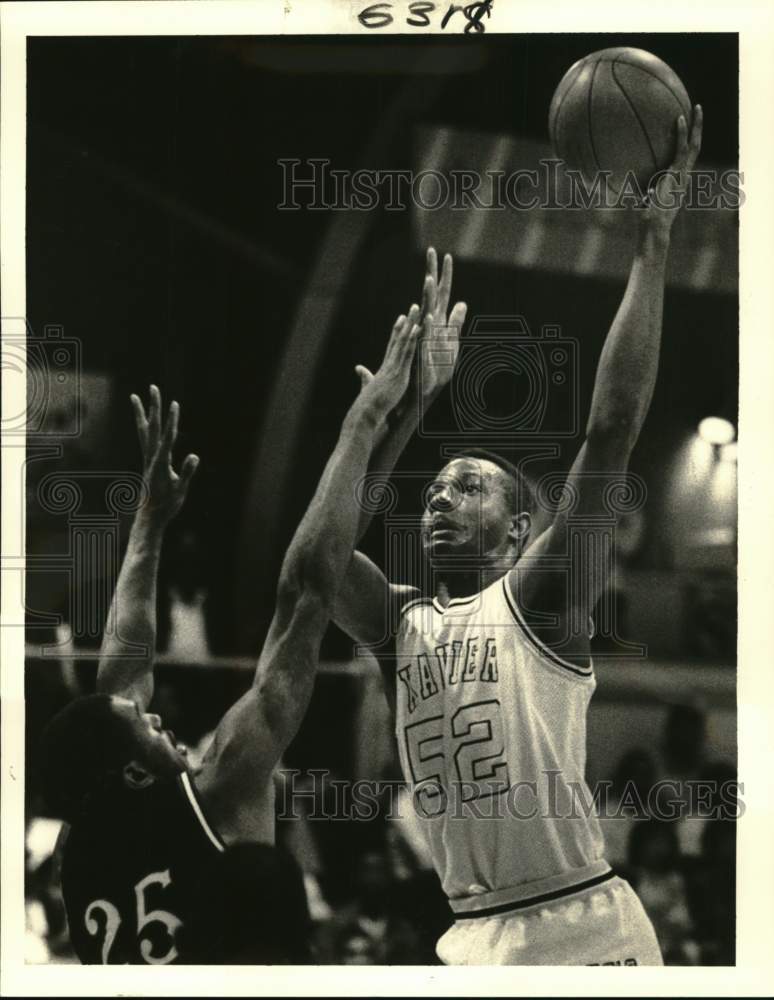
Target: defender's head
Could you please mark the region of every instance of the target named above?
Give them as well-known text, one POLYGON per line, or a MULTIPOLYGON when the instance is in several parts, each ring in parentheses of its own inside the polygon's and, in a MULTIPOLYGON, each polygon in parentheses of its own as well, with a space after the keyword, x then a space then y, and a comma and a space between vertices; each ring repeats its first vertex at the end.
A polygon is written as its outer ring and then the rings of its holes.
POLYGON ((522 552, 529 536, 534 500, 532 487, 515 466, 495 453, 480 449, 471 449, 451 461, 442 469, 427 491, 427 501, 422 520, 422 536, 425 553, 432 560, 460 556, 500 559, 512 565, 522 552))
POLYGON ((54 717, 44 732, 41 760, 48 799, 59 815, 72 822, 93 797, 117 783, 137 789, 146 787, 156 779, 171 777, 188 769, 185 746, 178 745, 173 734, 162 729, 160 716, 141 712, 135 702, 123 697, 104 695, 92 695, 76 699, 54 717))

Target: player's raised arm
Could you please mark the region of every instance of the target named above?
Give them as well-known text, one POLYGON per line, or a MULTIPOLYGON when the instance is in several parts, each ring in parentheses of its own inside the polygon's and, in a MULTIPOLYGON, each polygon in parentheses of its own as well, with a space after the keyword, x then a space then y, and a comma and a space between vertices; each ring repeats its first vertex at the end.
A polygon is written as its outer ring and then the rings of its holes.
POLYGON ((337 592, 355 545, 359 514, 356 486, 366 471, 373 449, 384 434, 387 417, 406 393, 420 329, 402 317, 393 330, 382 365, 374 377, 363 380, 360 392, 344 420, 337 445, 324 470, 313 499, 292 540, 284 560, 278 585, 275 612, 250 690, 229 711, 219 725, 196 783, 221 834, 228 840, 255 836, 254 821, 265 800, 273 769, 299 727, 311 697, 321 640, 332 614, 337 592))
POLYGON ((122 696, 135 701, 141 712, 145 711, 153 693, 153 666, 156 636, 156 596, 157 576, 162 542, 166 526, 183 505, 191 479, 198 465, 197 455, 187 455, 179 475, 172 468, 172 451, 176 440, 180 407, 173 400, 163 429, 161 396, 157 386, 151 386, 149 407, 147 414, 138 396, 131 396, 143 458, 143 477, 147 493, 144 501, 135 516, 111 606, 101 648, 97 679, 97 693, 122 696))
MULTIPOLYGON (((452 378, 459 351, 460 334, 465 321, 467 305, 458 301, 449 313, 454 261, 449 253, 445 255, 439 280, 437 253, 431 246, 426 254, 426 267, 421 306, 413 305, 409 313, 409 320, 418 322, 422 328, 417 360, 409 390, 392 415, 389 429, 369 465, 369 475, 387 478, 418 426, 421 418, 452 378)), ((383 571, 361 552, 355 552, 348 568, 336 603, 334 619, 337 625, 360 643, 377 643, 386 635, 390 605, 393 600, 408 600, 414 589, 390 584, 383 571)), ((373 515, 363 508, 358 524, 357 541, 364 536, 373 515)), ((365 381, 372 375, 361 366, 358 370, 365 381)))
MULTIPOLYGON (((584 442, 566 480, 573 500, 566 511, 557 515, 551 527, 525 552, 528 558, 564 552, 569 518, 604 513, 603 494, 609 480, 604 475, 625 471, 649 408, 657 376, 662 326, 664 287, 672 224, 682 204, 688 178, 701 146, 702 109, 695 107, 690 137, 684 116, 676 120, 677 150, 674 164, 650 192, 646 204, 640 208, 634 257, 624 296, 608 334, 599 361, 584 442)), ((573 598, 572 610, 580 631, 586 627, 587 618, 607 584, 603 565, 584 555, 587 563, 581 574, 583 584, 573 598)), ((519 575, 525 574, 523 565, 511 571, 511 585, 517 589, 519 575)))

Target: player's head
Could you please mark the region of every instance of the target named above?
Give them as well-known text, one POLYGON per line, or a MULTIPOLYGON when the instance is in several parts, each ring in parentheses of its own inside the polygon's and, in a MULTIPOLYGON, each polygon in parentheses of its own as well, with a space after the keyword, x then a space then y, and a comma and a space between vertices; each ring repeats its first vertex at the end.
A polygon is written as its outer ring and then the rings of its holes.
POLYGON ((469 449, 446 464, 429 487, 422 522, 422 536, 425 553, 433 562, 449 557, 481 557, 502 559, 504 563, 511 564, 517 559, 528 539, 534 503, 533 489, 527 479, 515 466, 495 453, 482 449, 469 449))
POLYGON ((66 819, 73 820, 99 792, 118 782, 132 788, 144 788, 158 778, 170 777, 187 769, 184 747, 177 745, 173 733, 163 730, 159 716, 141 712, 135 702, 126 698, 106 695, 89 695, 75 700, 54 717, 44 732, 41 760, 48 797, 53 808, 66 819))
POLYGON ((244 843, 231 846, 202 873, 191 908, 191 915, 175 936, 181 963, 192 964, 307 964, 311 959, 309 944, 311 923, 302 873, 292 856, 282 848, 256 843, 244 843))

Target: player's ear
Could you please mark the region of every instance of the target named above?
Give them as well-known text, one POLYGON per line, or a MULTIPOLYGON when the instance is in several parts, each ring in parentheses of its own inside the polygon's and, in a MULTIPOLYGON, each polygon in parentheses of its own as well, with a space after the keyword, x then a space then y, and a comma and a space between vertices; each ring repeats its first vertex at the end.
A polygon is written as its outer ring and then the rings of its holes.
POLYGON ((122 770, 123 779, 126 786, 133 790, 141 790, 151 785, 155 780, 153 775, 151 774, 136 761, 130 761, 122 770))
POLYGON ((519 514, 511 517, 511 527, 509 531, 509 537, 514 544, 521 548, 525 543, 530 531, 531 525, 531 515, 525 511, 519 514))

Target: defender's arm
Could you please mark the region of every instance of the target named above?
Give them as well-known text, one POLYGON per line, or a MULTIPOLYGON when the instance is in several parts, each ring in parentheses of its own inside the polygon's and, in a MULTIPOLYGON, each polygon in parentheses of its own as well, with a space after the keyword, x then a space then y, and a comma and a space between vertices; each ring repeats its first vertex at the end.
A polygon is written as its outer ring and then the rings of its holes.
POLYGON ((194 455, 187 456, 178 476, 172 468, 172 451, 177 434, 179 415, 178 403, 172 401, 163 434, 161 428, 161 397, 158 389, 151 385, 148 417, 138 396, 131 396, 143 457, 143 475, 147 496, 135 516, 102 641, 96 684, 98 692, 122 696, 135 701, 142 713, 146 710, 153 693, 153 670, 156 636, 156 593, 158 569, 163 538, 167 525, 182 507, 192 477, 198 465, 198 458, 194 455))
MULTIPOLYGON (((379 446, 368 469, 369 476, 386 481, 392 472, 400 456, 419 425, 421 418, 452 378, 459 350, 459 340, 467 309, 466 303, 458 302, 448 314, 453 272, 452 255, 445 255, 439 281, 437 253, 431 246, 426 254, 426 269, 421 306, 412 306, 408 319, 422 326, 417 363, 408 391, 391 415, 388 431, 379 446)), ((390 624, 397 608, 419 592, 414 588, 390 583, 380 568, 360 552, 355 552, 346 572, 344 583, 337 598, 334 614, 334 622, 354 639, 362 644, 377 644, 388 637, 390 624)), ((361 506, 356 541, 362 539, 373 517, 372 512, 361 506)), ((373 376, 362 365, 357 370, 365 385, 373 376)))
POLYGON ((381 434, 384 420, 406 391, 419 330, 402 319, 396 324, 381 368, 362 390, 345 418, 337 445, 326 466, 316 492, 285 556, 278 586, 275 612, 250 690, 227 713, 219 725, 212 746, 195 781, 225 838, 249 837, 256 809, 262 802, 273 768, 297 731, 311 697, 321 640, 333 611, 335 599, 355 543, 359 511, 355 487, 365 473, 372 452, 381 434))

